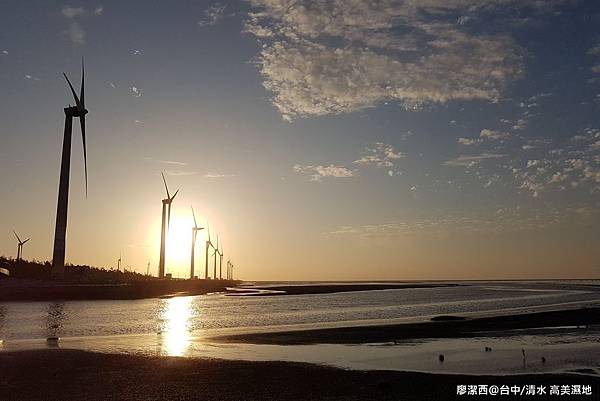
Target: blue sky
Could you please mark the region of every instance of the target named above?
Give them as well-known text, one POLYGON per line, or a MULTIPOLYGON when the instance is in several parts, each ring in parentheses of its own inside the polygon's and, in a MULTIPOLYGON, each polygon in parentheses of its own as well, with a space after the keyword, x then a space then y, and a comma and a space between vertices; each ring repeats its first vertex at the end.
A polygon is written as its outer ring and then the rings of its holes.
POLYGON ((51 256, 63 119, 62 108, 72 101, 60 74, 64 71, 78 83, 80 58, 86 58, 90 199, 83 197, 81 144, 77 128, 74 133, 67 260, 112 267, 121 251, 129 267, 144 271, 147 262, 156 265, 161 192, 160 171, 164 171, 173 190, 180 187, 170 264, 173 274, 185 274, 189 249, 190 204, 218 232, 227 252, 247 279, 420 279, 594 276, 600 262, 597 244, 600 176, 600 4, 582 0, 517 1, 436 0, 380 2, 252 0, 237 2, 180 1, 176 3, 11 1, 0 4, 1 166, 0 254, 14 254, 13 229, 33 239, 26 245, 25 256, 45 260, 51 256))

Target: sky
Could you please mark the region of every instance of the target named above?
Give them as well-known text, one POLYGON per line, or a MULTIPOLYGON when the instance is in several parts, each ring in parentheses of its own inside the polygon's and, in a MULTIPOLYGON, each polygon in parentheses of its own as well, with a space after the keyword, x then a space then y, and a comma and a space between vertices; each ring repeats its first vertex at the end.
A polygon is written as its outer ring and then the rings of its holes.
MULTIPOLYGON (((4 1, 0 2, 0 255, 15 257, 17 245, 13 231, 30 240, 24 247, 24 258, 51 260, 65 107, 75 102, 61 73, 66 72, 78 91, 81 77, 81 57, 85 59, 89 193, 85 199, 82 144, 78 123, 74 123, 66 262, 115 268, 120 254, 127 269, 157 274, 162 200, 166 196, 160 173, 164 172, 171 192, 181 190, 174 201, 167 250, 167 273, 185 278, 189 270, 193 205, 200 226, 210 226, 211 237, 234 263, 236 276, 248 280, 435 280, 555 278, 599 278, 600 262, 600 3, 593 0, 422 0, 418 1, 278 0, 148 2, 144 1, 4 1)), ((206 229, 198 236, 195 268, 203 269, 206 229)))

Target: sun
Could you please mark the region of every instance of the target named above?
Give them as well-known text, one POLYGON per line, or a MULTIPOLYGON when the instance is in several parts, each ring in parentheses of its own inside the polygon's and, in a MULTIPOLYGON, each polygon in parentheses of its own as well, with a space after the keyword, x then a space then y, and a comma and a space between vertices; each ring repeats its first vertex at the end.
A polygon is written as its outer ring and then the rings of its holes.
MULTIPOLYGON (((189 209, 177 208, 173 207, 171 213, 171 217, 167 232, 166 245, 165 273, 171 273, 173 278, 188 278, 189 274, 192 243, 191 245, 192 236, 193 218, 189 209)), ((204 247, 198 244, 203 244, 205 240, 205 231, 203 230, 198 233, 196 241, 195 260, 196 272, 204 265, 204 247)), ((156 245, 156 254, 160 248, 161 230, 161 223, 160 218, 154 220, 151 230, 152 243, 156 245)), ((204 218, 196 212, 196 216, 199 226, 203 226, 204 218)))

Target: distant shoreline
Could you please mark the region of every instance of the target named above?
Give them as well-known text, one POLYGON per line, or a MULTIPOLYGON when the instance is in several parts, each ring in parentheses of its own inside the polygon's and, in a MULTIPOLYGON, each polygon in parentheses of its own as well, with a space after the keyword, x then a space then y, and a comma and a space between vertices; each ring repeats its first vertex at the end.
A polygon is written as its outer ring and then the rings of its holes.
MULTIPOLYGON (((0 399, 37 400, 104 400, 108 399, 131 400, 251 400, 255 401, 306 400, 383 400, 457 400, 457 385, 515 386, 544 385, 547 392, 550 385, 591 385, 594 397, 600 390, 600 378, 591 375, 569 374, 541 374, 502 376, 481 375, 474 376, 385 371, 354 371, 302 363, 280 362, 254 362, 207 359, 104 354, 62 349, 0 353, 0 384, 0 399)), ((533 396, 536 400, 546 398, 533 396)), ((513 399, 505 396, 501 399, 513 399)))
POLYGON ((213 337, 213 341, 282 345, 331 344, 355 344, 393 342, 429 338, 465 338, 490 335, 499 336, 509 330, 520 330, 564 326, 583 326, 600 324, 600 307, 585 308, 507 315, 469 319, 463 319, 459 316, 446 316, 435 321, 412 323, 314 329, 291 331, 263 332, 225 335, 213 337))
POLYGON ((420 284, 418 283, 394 284, 387 283, 383 284, 350 284, 339 283, 335 284, 309 284, 287 285, 259 285, 251 287, 242 287, 228 292, 228 296, 276 296, 299 295, 325 294, 347 292, 374 291, 379 290, 402 289, 437 288, 442 287, 452 287, 463 286, 462 284, 452 283, 439 284, 435 283, 426 283, 420 284))

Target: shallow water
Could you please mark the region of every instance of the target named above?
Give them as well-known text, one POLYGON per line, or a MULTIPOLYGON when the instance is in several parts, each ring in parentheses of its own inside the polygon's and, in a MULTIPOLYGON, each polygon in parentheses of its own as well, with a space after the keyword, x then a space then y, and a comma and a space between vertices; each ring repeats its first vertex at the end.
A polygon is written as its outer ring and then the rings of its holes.
POLYGON ((465 287, 387 290, 331 294, 266 297, 232 297, 216 294, 202 296, 126 301, 92 301, 0 303, 0 350, 30 349, 57 345, 45 343, 47 337, 60 337, 60 347, 107 352, 261 360, 289 360, 328 364, 355 369, 389 369, 468 373, 504 373, 548 371, 585 368, 596 369, 600 358, 600 337, 598 330, 556 329, 542 335, 515 332, 509 337, 475 339, 429 340, 398 345, 383 344, 350 346, 342 345, 281 346, 242 344, 219 344, 206 338, 229 333, 304 328, 342 326, 426 320, 435 315, 448 314, 476 316, 596 305, 600 303, 600 289, 591 282, 558 282, 471 282, 465 287), (521 352, 524 346, 528 351, 528 358, 524 364, 521 352), (437 357, 440 352, 446 355, 445 363, 439 363, 437 357), (487 344, 495 349, 491 354, 482 351, 487 344), (542 353, 548 359, 545 364, 540 363, 542 353))

